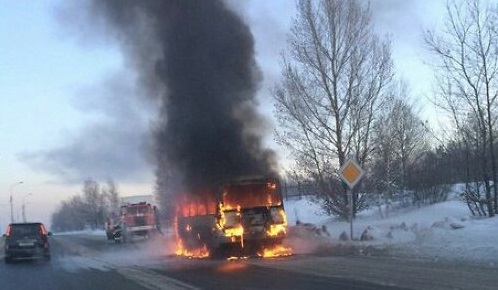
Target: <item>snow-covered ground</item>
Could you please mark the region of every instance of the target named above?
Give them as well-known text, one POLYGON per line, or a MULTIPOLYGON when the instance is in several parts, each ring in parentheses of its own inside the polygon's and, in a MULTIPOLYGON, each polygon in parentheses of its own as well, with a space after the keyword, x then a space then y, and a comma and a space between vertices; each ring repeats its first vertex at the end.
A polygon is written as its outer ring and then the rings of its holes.
POLYGON ((353 223, 353 236, 357 241, 341 241, 339 237, 344 231, 349 238, 350 226, 348 222, 338 220, 323 214, 319 206, 308 198, 286 201, 285 205, 289 225, 295 225, 297 220, 304 223, 313 223, 320 229, 324 224, 331 236, 325 238, 336 245, 356 245, 360 247, 366 247, 371 246, 385 250, 391 255, 399 255, 424 258, 482 263, 492 266, 498 265, 498 217, 492 218, 481 217, 481 218, 472 217, 465 203, 455 198, 441 203, 419 208, 407 208, 390 211, 388 217, 381 217, 377 209, 373 209, 360 213, 353 223), (372 240, 359 241, 365 230, 372 240))
POLYGON ((105 231, 100 229, 99 230, 85 229, 87 230, 79 231, 75 231, 61 232, 57 232, 53 234, 56 235, 69 235, 82 234, 96 236, 106 236, 106 232, 105 231))

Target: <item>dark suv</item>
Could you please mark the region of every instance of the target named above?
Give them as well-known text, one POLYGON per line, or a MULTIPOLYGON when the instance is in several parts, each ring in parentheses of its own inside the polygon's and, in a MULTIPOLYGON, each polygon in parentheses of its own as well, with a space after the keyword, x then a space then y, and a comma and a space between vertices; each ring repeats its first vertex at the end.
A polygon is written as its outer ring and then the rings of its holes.
POLYGON ((42 258, 46 260, 50 260, 50 249, 48 237, 52 234, 46 230, 45 226, 41 223, 13 223, 8 226, 6 234, 4 235, 5 239, 5 262, 7 263, 11 262, 14 258, 42 258))

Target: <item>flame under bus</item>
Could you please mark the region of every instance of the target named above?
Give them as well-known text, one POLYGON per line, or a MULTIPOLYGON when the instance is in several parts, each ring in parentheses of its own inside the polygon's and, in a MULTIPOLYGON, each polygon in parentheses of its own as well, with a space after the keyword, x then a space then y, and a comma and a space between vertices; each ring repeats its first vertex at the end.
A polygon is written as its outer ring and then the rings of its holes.
POLYGON ((267 249, 281 245, 283 239, 286 235, 287 222, 280 185, 277 179, 271 178, 261 178, 259 179, 247 179, 224 183, 213 190, 199 193, 195 195, 184 194, 178 204, 176 225, 178 249, 176 254, 193 257, 205 257, 216 254, 241 256, 258 254, 263 256, 267 249))

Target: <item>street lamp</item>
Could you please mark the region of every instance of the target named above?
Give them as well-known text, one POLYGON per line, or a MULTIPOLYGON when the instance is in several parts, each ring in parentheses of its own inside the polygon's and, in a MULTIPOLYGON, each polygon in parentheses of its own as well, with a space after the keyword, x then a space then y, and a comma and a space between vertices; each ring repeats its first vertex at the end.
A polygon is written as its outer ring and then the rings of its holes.
POLYGON ((29 194, 25 194, 23 198, 22 207, 22 214, 23 222, 26 223, 26 215, 25 206, 26 204, 25 199, 33 194, 31 193, 27 193, 29 194))
POLYGON ((22 181, 15 183, 10 186, 10 206, 11 222, 12 224, 14 221, 13 204, 13 189, 16 185, 23 184, 23 181, 22 181))
MULTIPOLYGON (((6 206, 9 204, 0 204, 0 207, 6 206)), ((0 221, 0 228, 2 224, 1 221, 0 219, 0 221)))

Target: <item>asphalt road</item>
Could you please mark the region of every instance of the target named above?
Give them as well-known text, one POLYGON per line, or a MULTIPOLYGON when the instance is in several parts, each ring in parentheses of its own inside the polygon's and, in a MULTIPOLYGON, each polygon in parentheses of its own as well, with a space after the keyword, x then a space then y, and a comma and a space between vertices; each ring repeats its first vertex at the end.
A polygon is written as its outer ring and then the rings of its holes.
POLYGON ((107 242, 104 236, 96 235, 73 234, 75 235, 56 235, 51 238, 52 261, 20 261, 10 264, 0 263, 0 289, 125 289, 318 289, 497 289, 498 281, 498 268, 472 265, 465 265, 417 260, 398 259, 390 257, 368 257, 327 252, 273 259, 250 258, 231 261, 221 260, 176 258, 173 254, 173 245, 166 240, 140 241, 130 244, 121 245, 107 242))

